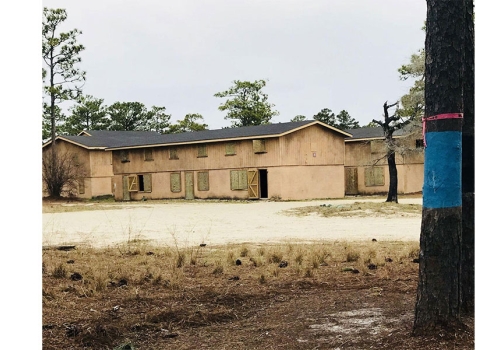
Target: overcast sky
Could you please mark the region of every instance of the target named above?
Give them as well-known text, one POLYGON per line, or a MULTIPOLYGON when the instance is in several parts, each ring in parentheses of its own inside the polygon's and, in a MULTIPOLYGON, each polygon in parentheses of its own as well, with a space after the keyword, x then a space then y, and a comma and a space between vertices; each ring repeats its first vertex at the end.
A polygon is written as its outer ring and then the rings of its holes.
POLYGON ((426 15, 425 0, 236 0, 116 1, 110 0, 93 1, 43 0, 43 6, 51 8, 66 8, 68 17, 61 31, 77 28, 83 32, 78 39, 87 48, 81 54, 83 61, 80 67, 88 73, 83 92, 104 99, 107 106, 115 102, 139 101, 149 108, 153 105, 165 107, 173 122, 184 117, 188 113, 201 113, 211 130, 231 125, 218 108, 224 100, 213 95, 232 86, 234 80, 268 80, 264 90, 280 114, 272 119, 273 122, 287 122, 297 115, 304 115, 309 119, 323 108, 329 108, 335 113, 345 109, 363 125, 382 115, 382 106, 385 101, 394 102, 407 92, 412 83, 400 81, 397 69, 425 44, 422 28, 426 15))

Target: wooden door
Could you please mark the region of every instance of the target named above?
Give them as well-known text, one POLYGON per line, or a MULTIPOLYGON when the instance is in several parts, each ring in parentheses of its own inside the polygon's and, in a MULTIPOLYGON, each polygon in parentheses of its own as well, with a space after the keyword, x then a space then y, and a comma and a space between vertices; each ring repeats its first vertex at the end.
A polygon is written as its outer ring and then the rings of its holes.
POLYGON ((129 186, 129 177, 127 176, 123 176, 123 200, 129 200, 131 199, 130 195, 129 186))
POLYGON ((358 194, 358 169, 356 168, 345 168, 345 194, 348 195, 354 195, 358 194))
POLYGON ((259 198, 259 190, 258 192, 259 186, 258 171, 256 170, 248 170, 247 178, 248 180, 248 197, 251 199, 255 198, 259 198))
POLYGON ((193 172, 185 172, 185 199, 194 199, 194 176, 193 172))

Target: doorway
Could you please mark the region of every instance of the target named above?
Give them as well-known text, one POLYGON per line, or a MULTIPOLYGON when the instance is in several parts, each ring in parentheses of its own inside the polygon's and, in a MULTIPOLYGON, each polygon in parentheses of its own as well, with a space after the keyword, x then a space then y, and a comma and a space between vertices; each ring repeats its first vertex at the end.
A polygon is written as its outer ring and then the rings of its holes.
POLYGON ((260 198, 268 198, 268 180, 267 176, 268 172, 267 169, 259 169, 259 173, 260 191, 260 198))
POLYGON ((193 172, 185 172, 185 199, 194 199, 194 176, 193 172))
POLYGON ((357 168, 345 168, 345 195, 357 195, 358 193, 358 172, 357 168))

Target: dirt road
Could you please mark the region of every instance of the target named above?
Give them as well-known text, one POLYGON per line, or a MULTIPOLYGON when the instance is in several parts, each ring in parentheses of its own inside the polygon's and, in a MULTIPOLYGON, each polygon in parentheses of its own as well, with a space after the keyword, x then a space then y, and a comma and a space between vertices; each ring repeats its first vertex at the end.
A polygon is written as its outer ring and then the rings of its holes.
MULTIPOLYGON (((197 245, 201 243, 212 245, 247 242, 272 243, 290 241, 333 240, 363 241, 373 239, 410 241, 419 239, 421 219, 420 214, 409 217, 323 217, 317 215, 299 216, 286 215, 284 211, 294 208, 317 205, 328 204, 339 206, 343 204, 362 201, 383 202, 384 198, 356 198, 352 199, 294 202, 273 202, 265 201, 243 202, 210 202, 206 201, 123 203, 119 209, 99 210, 43 214, 43 244, 48 245, 85 243, 97 247, 114 245, 129 240, 152 240, 162 244, 171 245, 176 243, 181 246, 197 245)), ((402 204, 421 204, 422 198, 407 198, 399 200, 402 204)))

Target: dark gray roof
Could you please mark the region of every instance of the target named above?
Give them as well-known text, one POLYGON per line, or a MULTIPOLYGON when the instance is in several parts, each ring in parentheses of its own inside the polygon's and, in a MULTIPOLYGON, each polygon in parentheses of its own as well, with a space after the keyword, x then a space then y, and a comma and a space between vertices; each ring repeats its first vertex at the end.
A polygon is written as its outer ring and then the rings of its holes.
MULTIPOLYGON (((262 137, 280 135, 301 127, 314 123, 321 124, 314 120, 305 120, 307 121, 281 123, 264 125, 221 129, 200 131, 196 132, 187 132, 175 134, 161 134, 149 131, 83 131, 91 136, 84 135, 78 136, 60 136, 62 138, 86 147, 113 148, 124 148, 154 145, 211 141, 223 139, 230 139, 254 137, 262 137)), ((344 133, 344 131, 332 128, 340 133, 344 133)))
POLYGON ((82 132, 85 133, 80 136, 62 136, 60 137, 88 147, 95 147, 104 148, 117 147, 123 144, 140 143, 157 139, 161 134, 151 131, 104 131, 90 130, 82 132), (84 135, 86 133, 92 136, 84 135))
POLYGON ((209 130, 194 132, 188 132, 173 134, 161 134, 158 138, 137 143, 133 142, 116 147, 132 147, 144 145, 159 144, 185 143, 225 139, 232 139, 245 137, 268 136, 281 134, 311 123, 314 121, 302 121, 300 122, 293 122, 272 124, 253 126, 209 130))
MULTIPOLYGON (((347 140, 360 139, 378 138, 382 138, 384 137, 384 133, 382 127, 378 126, 380 127, 364 127, 355 129, 351 129, 345 130, 347 132, 353 135, 351 136, 353 137, 348 137, 344 138, 347 140)), ((400 129, 394 132, 393 136, 400 136, 404 134, 404 130, 400 129)))

